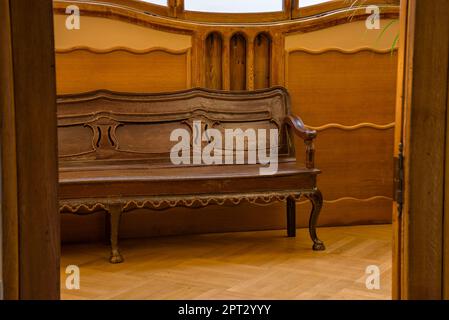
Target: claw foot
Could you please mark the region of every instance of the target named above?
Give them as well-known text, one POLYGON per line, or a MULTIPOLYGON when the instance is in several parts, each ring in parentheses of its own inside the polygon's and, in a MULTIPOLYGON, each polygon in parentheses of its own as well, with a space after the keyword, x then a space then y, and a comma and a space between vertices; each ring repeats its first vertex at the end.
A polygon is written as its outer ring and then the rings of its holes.
POLYGON ((110 263, 114 264, 118 264, 123 262, 124 260, 123 256, 121 255, 119 251, 114 251, 111 253, 110 260, 109 258, 110 263))
POLYGON ((315 242, 313 245, 313 250, 316 251, 323 251, 325 250, 325 246, 323 242, 315 242))

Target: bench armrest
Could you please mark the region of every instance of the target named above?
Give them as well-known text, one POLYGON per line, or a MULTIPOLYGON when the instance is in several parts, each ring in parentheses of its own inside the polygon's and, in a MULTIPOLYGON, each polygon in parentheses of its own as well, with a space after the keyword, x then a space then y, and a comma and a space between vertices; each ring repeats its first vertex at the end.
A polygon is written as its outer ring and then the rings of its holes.
POLYGON ((314 130, 310 130, 306 128, 302 120, 298 116, 294 115, 287 115, 284 120, 284 124, 290 127, 297 136, 304 140, 306 147, 306 166, 308 169, 312 169, 315 167, 314 160, 315 150, 313 142, 317 135, 317 132, 314 130))

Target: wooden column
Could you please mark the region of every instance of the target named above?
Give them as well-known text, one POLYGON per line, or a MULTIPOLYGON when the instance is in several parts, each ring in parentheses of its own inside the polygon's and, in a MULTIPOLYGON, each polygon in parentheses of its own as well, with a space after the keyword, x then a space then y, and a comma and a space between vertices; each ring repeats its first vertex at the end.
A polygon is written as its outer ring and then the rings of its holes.
POLYGON ((285 39, 284 34, 276 32, 271 35, 272 37, 272 53, 271 55, 273 60, 271 64, 271 85, 273 86, 277 85, 284 86, 285 84, 285 39))
POLYGON ((0 20, 2 24, 0 31, 0 84, 1 88, 0 103, 2 123, 1 132, 3 243, 3 258, 4 298, 9 299, 59 299, 59 265, 60 251, 59 218, 57 199, 57 151, 54 52, 52 0, 31 1, 25 0, 5 0, 0 2, 0 20))
POLYGON ((199 87, 203 86, 201 75, 203 74, 205 56, 204 47, 203 34, 199 32, 194 32, 192 35, 192 59, 191 63, 192 67, 191 71, 192 79, 192 87, 199 87))
POLYGON ((230 90, 231 83, 230 74, 230 49, 231 33, 228 32, 223 35, 222 44, 223 44, 222 49, 222 62, 223 66, 222 67, 223 85, 223 89, 226 90, 230 90))
POLYGON ((252 35, 248 35, 247 42, 246 51, 247 49, 247 55, 246 59, 247 63, 246 75, 247 83, 247 90, 253 91, 255 87, 254 84, 254 67, 255 63, 254 58, 254 34, 250 34, 252 35))

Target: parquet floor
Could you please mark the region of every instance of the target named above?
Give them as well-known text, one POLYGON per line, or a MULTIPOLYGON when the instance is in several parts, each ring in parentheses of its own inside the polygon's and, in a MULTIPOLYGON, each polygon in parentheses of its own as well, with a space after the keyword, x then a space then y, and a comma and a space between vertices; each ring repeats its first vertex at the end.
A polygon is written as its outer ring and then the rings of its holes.
POLYGON ((116 265, 108 264, 108 247, 103 244, 64 245, 62 249, 61 272, 62 298, 67 299, 391 299, 391 225, 354 227, 320 228, 318 233, 328 248, 323 252, 313 252, 306 229, 298 230, 298 238, 285 238, 285 231, 272 231, 184 236, 144 239, 122 240, 121 247, 126 263, 116 265), (365 283, 366 277, 365 270, 368 265, 377 265, 381 271, 381 290, 367 290, 365 283), (69 265, 77 265, 80 269, 80 290, 66 290, 65 285, 66 279, 65 268, 69 265))

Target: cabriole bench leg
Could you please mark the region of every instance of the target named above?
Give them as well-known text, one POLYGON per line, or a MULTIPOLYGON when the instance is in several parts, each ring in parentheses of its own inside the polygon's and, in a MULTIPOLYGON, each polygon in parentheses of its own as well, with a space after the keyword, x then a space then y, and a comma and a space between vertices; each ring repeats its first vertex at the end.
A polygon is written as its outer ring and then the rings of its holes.
POLYGON ((311 201, 312 205, 312 209, 309 221, 309 230, 310 236, 313 242, 313 250, 317 251, 321 251, 325 250, 324 244, 318 237, 316 231, 316 226, 320 212, 322 207, 323 201, 322 193, 318 189, 313 193, 306 196, 311 201))
POLYGON ((288 237, 296 237, 296 203, 295 199, 289 197, 288 199, 287 197, 287 233, 288 237))
POLYGON ((114 205, 109 209, 111 232, 110 231, 111 250, 110 263, 117 264, 123 262, 124 260, 119 250, 118 245, 118 236, 119 232, 120 222, 122 211, 120 205, 114 205))

